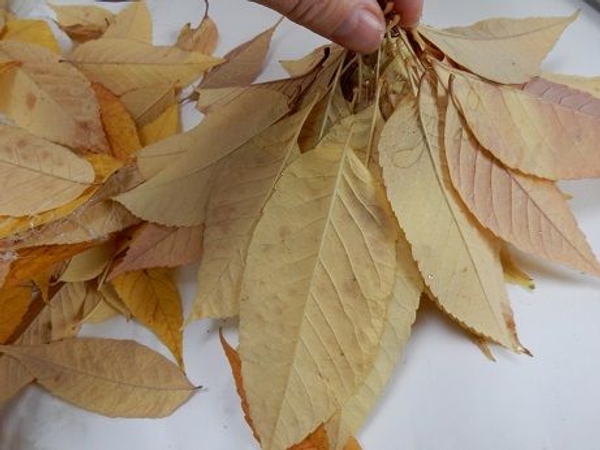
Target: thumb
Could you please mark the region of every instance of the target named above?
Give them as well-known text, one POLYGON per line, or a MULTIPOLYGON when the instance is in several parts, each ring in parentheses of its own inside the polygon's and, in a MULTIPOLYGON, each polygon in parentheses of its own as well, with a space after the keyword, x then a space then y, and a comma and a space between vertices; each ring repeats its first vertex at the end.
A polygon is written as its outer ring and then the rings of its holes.
POLYGON ((293 21, 351 50, 363 53, 371 52, 377 49, 383 37, 385 30, 385 23, 383 14, 376 0, 256 0, 257 2, 281 13, 293 21))

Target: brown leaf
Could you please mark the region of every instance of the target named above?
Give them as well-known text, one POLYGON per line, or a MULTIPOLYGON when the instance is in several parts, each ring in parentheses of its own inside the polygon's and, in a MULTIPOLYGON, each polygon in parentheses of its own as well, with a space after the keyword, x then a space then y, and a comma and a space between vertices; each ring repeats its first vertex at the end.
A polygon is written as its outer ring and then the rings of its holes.
MULTIPOLYGON (((478 142, 508 167, 536 176, 553 180, 594 177, 600 176, 600 161, 597 142, 600 142, 600 117, 597 113, 597 106, 592 106, 584 110, 560 103, 509 87, 495 85, 481 81, 469 76, 454 76, 451 83, 452 96, 461 113, 478 142)), ((600 99, 593 102, 600 105, 600 99)))
POLYGON ((178 101, 177 96, 178 89, 175 84, 158 84, 131 90, 123 94, 120 98, 123 103, 126 107, 139 127, 147 125, 158 118, 164 112, 171 107, 178 107, 178 101))
POLYGON ((109 280, 123 273, 128 272, 160 267, 179 267, 193 262, 199 259, 202 253, 203 226, 191 227, 166 227, 150 223, 145 224, 135 233, 125 256, 110 272, 109 280))
POLYGON ((4 112, 19 126, 41 137, 76 149, 101 153, 107 153, 109 148, 99 116, 99 107, 88 80, 77 70, 68 64, 62 63, 60 57, 40 47, 17 42, 0 41, 0 57, 21 62, 19 68, 0 77, 0 90, 5 94, 0 96, 0 109, 4 112))
POLYGON ((119 98, 99 83, 91 83, 97 98, 100 108, 100 116, 112 151, 112 155, 119 160, 126 162, 132 159, 133 155, 142 148, 136 125, 131 116, 119 98))
POLYGON ((225 62, 221 65, 212 69, 203 79, 198 88, 217 88, 235 86, 244 86, 252 83, 262 71, 270 45, 272 37, 282 19, 280 19, 275 25, 259 34, 250 40, 235 48, 225 55, 225 62))
POLYGON ((27 287, 17 287, 9 289, 0 289, 0 344, 5 344, 15 331, 20 324, 27 311, 31 301, 31 288, 27 287))
POLYGON ((188 400, 195 390, 179 368, 157 353, 133 341, 123 341, 88 338, 78 338, 59 341, 48 344, 29 346, 0 346, 0 351, 19 360, 35 378, 37 382, 56 396, 85 409, 111 417, 166 417, 188 400))
POLYGON ((469 209, 482 225, 504 240, 511 243, 523 251, 567 266, 577 270, 600 276, 600 266, 569 208, 566 200, 553 182, 524 175, 506 168, 489 153, 480 146, 463 124, 456 108, 451 103, 447 109, 445 134, 446 156, 452 183, 469 209))
POLYGON ((83 42, 100 38, 104 33, 108 27, 114 20, 114 14, 106 9, 93 5, 48 5, 54 10, 59 27, 72 39, 79 42, 83 42))
POLYGON ((181 30, 177 40, 177 46, 184 50, 195 51, 209 55, 213 54, 217 47, 219 39, 219 34, 218 29, 215 23, 208 14, 208 1, 206 1, 206 10, 203 18, 197 28, 192 28, 190 23, 187 23, 181 30))
POLYGON ((121 299, 133 316, 144 325, 153 331, 169 349, 175 357, 179 365, 183 368, 182 340, 183 316, 181 300, 177 287, 172 279, 170 271, 166 269, 149 269, 140 271, 126 273, 113 278, 112 284, 121 299))
POLYGON ((68 263, 65 269, 60 276, 60 281, 67 282, 80 282, 92 280, 99 276, 108 265, 112 257, 114 250, 114 243, 110 241, 104 244, 99 245, 83 252, 73 257, 68 263))

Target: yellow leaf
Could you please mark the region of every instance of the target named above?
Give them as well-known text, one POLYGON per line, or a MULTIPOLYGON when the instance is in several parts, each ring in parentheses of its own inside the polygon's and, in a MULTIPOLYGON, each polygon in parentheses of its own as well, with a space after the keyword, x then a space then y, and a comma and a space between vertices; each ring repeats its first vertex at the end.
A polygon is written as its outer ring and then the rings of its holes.
POLYGON ((112 150, 112 154, 119 160, 126 162, 132 158, 132 156, 142 148, 136 125, 131 116, 119 98, 99 83, 91 83, 97 98, 100 108, 100 116, 109 142, 112 150))
POLYGON ((164 140, 146 148, 139 154, 138 163, 141 171, 145 176, 157 174, 138 187, 115 198, 139 218, 167 226, 184 226, 188 227, 200 225, 204 222, 206 206, 214 179, 227 156, 246 141, 272 124, 288 111, 287 99, 277 92, 265 91, 253 91, 242 96, 228 108, 207 117, 196 127, 188 132, 164 140), (255 109, 257 102, 261 103, 261 108, 255 109), (248 115, 248 111, 253 109, 253 114, 248 115))
POLYGON ((1 76, 6 73, 15 68, 20 66, 20 63, 19 63, 15 61, 7 61, 3 62, 0 62, 0 76, 1 76))
POLYGON ((105 301, 102 295, 97 290, 92 298, 91 294, 88 298, 91 298, 89 305, 86 305, 87 312, 82 319, 82 323, 90 323, 92 324, 103 323, 111 319, 120 315, 119 311, 112 307, 109 303, 105 301))
POLYGON ((465 204, 483 226, 491 230, 494 234, 525 252, 551 261, 560 263, 577 270, 600 276, 600 266, 569 208, 563 195, 553 182, 532 177, 508 169, 482 148, 465 127, 455 107, 451 104, 447 107, 445 137, 446 156, 450 175, 453 184, 465 204))
POLYGON ((170 269, 149 269, 135 272, 129 272, 115 277, 112 281, 113 286, 125 305, 135 318, 154 332, 169 349, 175 357, 179 365, 183 368, 182 343, 182 337, 183 317, 181 300, 177 287, 171 277, 170 269))
POLYGON ((138 40, 148 43, 152 43, 152 19, 146 2, 134 2, 125 8, 115 17, 106 30, 103 36, 105 38, 118 38, 138 40))
POLYGON ((80 42, 100 38, 104 33, 108 27, 114 20, 114 14, 106 9, 93 5, 48 5, 54 10, 59 27, 73 39, 80 42))
POLYGON ((215 190, 208 203, 206 217, 206 229, 204 235, 204 250, 198 274, 199 289, 187 322, 206 317, 218 318, 234 316, 239 313, 239 298, 243 273, 248 249, 254 229, 282 171, 300 154, 297 144, 297 140, 300 129, 311 109, 307 107, 297 113, 274 124, 242 146, 228 157, 215 182, 215 190))
POLYGON ((345 142, 329 142, 303 155, 285 170, 257 225, 250 245, 242 287, 240 311, 240 351, 243 375, 251 413, 265 450, 282 449, 300 441, 334 414, 337 405, 344 404, 366 378, 375 357, 387 306, 394 286, 396 230, 381 187, 345 142))
POLYGON ((289 75, 291 77, 296 77, 301 76, 313 70, 322 60, 325 49, 331 46, 323 46, 318 48, 317 48, 298 60, 282 60, 280 63, 289 75))
POLYGON ((174 84, 159 84, 140 88, 129 91, 123 94, 120 98, 132 116, 138 126, 142 127, 157 119, 164 112, 171 107, 178 106, 177 92, 178 90, 174 84))
POLYGON ((161 115, 141 128, 140 135, 143 145, 146 146, 156 143, 162 140, 175 135, 181 132, 181 122, 179 105, 173 104, 166 109, 161 115))
POLYGON ((208 15, 208 8, 202 20, 197 28, 192 28, 190 23, 187 23, 181 30, 177 40, 177 46, 183 50, 200 52, 208 55, 212 55, 216 49, 219 39, 219 34, 218 29, 215 23, 208 15))
POLYGON ((211 70, 203 79, 198 88, 217 88, 233 86, 244 86, 252 83, 262 71, 273 34, 282 20, 281 18, 275 25, 264 31, 248 41, 235 48, 224 56, 225 63, 211 70))
POLYGON ((98 191, 100 187, 115 171, 121 167, 121 163, 108 155, 100 154, 95 155, 88 155, 86 158, 92 165, 96 174, 94 184, 86 189, 81 195, 71 202, 60 207, 43 213, 32 216, 24 216, 18 217, 0 216, 0 238, 4 238, 10 235, 33 229, 39 226, 61 219, 74 211, 88 200, 98 191))
POLYGON ((23 20, 10 20, 6 22, 2 34, 0 35, 2 40, 13 40, 44 47, 48 50, 56 54, 60 54, 61 50, 57 41, 51 29, 46 21, 40 20, 23 20))
POLYGON ((5 344, 16 330, 26 313, 31 302, 31 288, 27 287, 16 287, 11 289, 0 289, 0 344, 5 344))
POLYGON ((212 57, 196 52, 187 52, 175 47, 158 47, 139 41, 117 38, 103 38, 98 40, 86 42, 76 48, 67 59, 95 82, 99 82, 119 96, 133 90, 158 85, 169 85, 179 88, 187 86, 208 69, 220 63, 220 59, 212 57))
POLYGON ((553 47, 565 28, 575 20, 579 12, 567 17, 554 17, 517 19, 495 18, 478 22, 468 27, 456 27, 445 29, 439 29, 423 26, 418 27, 419 33, 432 42, 445 53, 447 57, 480 76, 496 82, 508 84, 518 84, 526 82, 540 73, 540 64, 553 47))
POLYGON ((4 58, 20 62, 20 67, 0 77, 0 90, 7 94, 0 96, 0 110, 5 113, 19 126, 41 137, 78 150, 100 153, 108 153, 109 148, 99 116, 99 107, 88 80, 80 72, 70 65, 62 62, 60 57, 40 47, 12 41, 0 41, 0 60, 4 58))
POLYGON ((487 83, 468 76, 455 76, 451 83, 451 92, 454 100, 478 142, 507 166, 535 176, 554 180, 561 179, 586 178, 600 176, 600 159, 598 155, 598 143, 600 139, 600 100, 586 94, 582 101, 572 104, 560 102, 569 92, 556 93, 552 90, 546 95, 487 83))
POLYGON ((94 247, 73 257, 60 277, 60 281, 67 282, 80 282, 92 280, 99 276, 104 270, 111 260, 115 245, 111 242, 94 247))
POLYGON ((533 278, 519 268, 508 251, 505 247, 500 250, 500 256, 505 278, 508 283, 518 285, 527 290, 531 291, 535 289, 535 284, 533 278))
POLYGON ((440 139, 443 122, 438 99, 427 79, 423 78, 420 89, 419 102, 409 96, 404 98, 386 124, 379 143, 380 162, 389 198, 399 223, 412 247, 412 251, 425 281, 442 309, 464 326, 473 331, 514 350, 520 349, 515 330, 496 244, 467 214, 452 188, 443 159, 440 139))
POLYGON ((383 392, 398 362, 402 360, 402 355, 416 317, 416 314, 424 288, 424 284, 418 268, 412 256, 410 246, 402 234, 396 248, 397 261, 396 276, 394 290, 385 315, 385 324, 380 339, 376 357, 367 377, 357 390, 326 425, 329 441, 333 450, 346 448, 346 444, 361 429, 383 392))
POLYGON ((14 127, 0 126, 0 181, 2 185, 2 192, 0 196, 0 214, 15 216, 21 216, 43 212, 59 207, 77 198, 94 181, 95 175, 92 165, 86 160, 75 155, 69 150, 14 127))
POLYGON ((188 400, 195 390, 180 369, 159 354, 133 341, 124 341, 90 338, 79 338, 59 341, 48 344, 29 346, 0 346, 0 351, 19 360, 35 378, 37 382, 56 396, 85 409, 111 417, 166 417, 188 400))

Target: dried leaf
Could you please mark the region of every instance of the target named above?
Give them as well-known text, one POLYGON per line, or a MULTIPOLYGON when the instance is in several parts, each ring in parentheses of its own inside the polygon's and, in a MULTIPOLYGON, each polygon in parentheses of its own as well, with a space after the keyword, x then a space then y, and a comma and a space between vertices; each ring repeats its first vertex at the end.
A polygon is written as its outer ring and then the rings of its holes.
POLYGON ((204 236, 204 251, 199 270, 198 279, 199 288, 187 322, 206 317, 218 318, 238 315, 241 284, 248 249, 256 225, 261 216, 261 212, 273 192, 275 185, 284 169, 300 154, 297 144, 297 140, 300 129, 312 107, 308 107, 273 125, 242 146, 228 157, 215 183, 215 190, 208 203, 206 217, 206 228, 204 236))
POLYGON ((60 57, 40 47, 17 42, 1 41, 0 46, 0 59, 4 58, 21 62, 19 68, 0 77, 0 90, 6 94, 0 96, 0 109, 4 112, 19 126, 41 137, 76 149, 101 153, 107 153, 109 149, 99 116, 99 107, 88 80, 78 71, 68 64, 60 63, 60 57))
POLYGON ((141 128, 140 133, 141 140, 144 146, 148 146, 175 135, 181 132, 181 126, 180 109, 178 105, 174 104, 166 109, 161 115, 141 128))
POLYGON ((427 79, 423 78, 420 89, 419 104, 411 97, 405 97, 385 125, 379 144, 380 161, 388 195, 397 218, 411 245, 413 254, 425 281, 441 307, 451 316, 465 327, 507 347, 516 350, 520 349, 515 330, 496 244, 465 212, 451 185, 443 159, 440 137, 443 125, 441 112, 434 92, 427 79))
POLYGON ((576 75, 572 75, 544 72, 542 74, 542 78, 552 82, 562 84, 587 93, 595 97, 600 98, 600 76, 594 77, 585 77, 576 75))
POLYGON ((493 85, 468 76, 455 76, 451 83, 452 96, 478 142, 508 167, 533 175, 554 180, 561 179, 583 178, 600 176, 600 158, 598 158, 598 142, 600 142, 600 100, 593 100, 589 95, 590 107, 588 108, 559 103, 560 99, 549 99, 511 88, 493 85))
POLYGON ((101 274, 110 262, 114 249, 114 244, 111 242, 94 247, 73 257, 60 277, 60 280, 64 282, 79 282, 93 280, 101 274))
POLYGON ((401 360, 404 348, 409 338, 412 325, 416 318, 416 314, 424 288, 424 284, 418 268, 412 257, 410 246, 404 237, 400 235, 396 251, 397 259, 396 278, 394 290, 385 315, 385 324, 381 335, 376 358, 367 377, 354 394, 327 424, 327 432, 330 437, 329 441, 333 450, 346 448, 346 444, 362 427, 385 388, 397 364, 401 360))
POLYGON ((110 11, 94 5, 48 5, 54 10, 59 27, 71 38, 76 41, 83 42, 100 38, 104 33, 108 27, 114 20, 115 15, 110 11))
POLYGON ((176 267, 191 263, 199 259, 202 253, 203 226, 191 227, 165 227, 150 223, 145 224, 135 233, 125 256, 111 271, 109 279, 121 274, 128 272, 160 267, 176 267))
POLYGON ((502 248, 500 252, 500 256, 505 278, 507 282, 520 286, 529 291, 533 291, 535 288, 535 284, 533 278, 519 268, 506 248, 502 248))
POLYGON ((324 52, 327 46, 323 46, 318 48, 317 48, 306 55, 302 58, 297 60, 281 60, 280 63, 286 71, 291 77, 298 77, 306 74, 310 72, 322 62, 324 52))
POLYGON ((345 144, 329 143, 303 155, 284 172, 257 226, 249 250, 242 290, 240 317, 240 352, 244 380, 252 417, 265 449, 282 449, 300 441, 325 421, 351 396, 366 377, 374 359, 394 278, 396 232, 380 188, 369 172, 345 144))
POLYGON ((85 324, 89 323, 92 324, 103 323, 111 319, 120 315, 119 311, 112 307, 109 303, 105 301, 103 295, 97 291, 92 291, 86 300, 86 304, 84 307, 85 313, 82 319, 82 323, 85 324))
POLYGON ((198 88, 217 88, 235 86, 244 86, 252 83, 262 71, 270 45, 272 37, 282 19, 280 19, 275 25, 259 34, 250 40, 235 48, 224 56, 225 62, 221 65, 212 69, 203 79, 198 88))
POLYGON ((196 52, 187 52, 175 47, 158 47, 139 41, 117 38, 103 38, 98 40, 86 42, 76 48, 67 59, 79 68, 92 82, 99 82, 118 96, 137 89, 153 87, 157 85, 167 85, 179 88, 187 86, 208 69, 220 63, 220 59, 212 57, 196 52))
POLYGON ((6 22, 4 28, 0 35, 0 39, 9 41, 12 40, 44 47, 53 53, 60 54, 60 47, 51 29, 46 21, 40 20, 10 20, 6 22))
POLYGON ((131 4, 119 12, 104 33, 103 38, 118 38, 136 40, 142 41, 148 43, 152 43, 152 19, 146 2, 136 2, 131 4))
POLYGON ((149 180, 135 189, 115 198, 137 216, 145 220, 167 226, 199 226, 205 221, 206 206, 214 180, 225 158, 240 145, 272 124, 288 111, 287 99, 279 93, 267 91, 253 91, 239 97, 238 101, 220 114, 209 115, 200 125, 186 133, 162 141, 143 150, 139 156, 138 163, 142 172, 145 176, 164 168, 149 180), (249 117, 247 112, 258 101, 263 106, 249 117))
POLYGON ((17 329, 26 313, 31 302, 31 288, 27 287, 16 287, 11 289, 0 289, 0 344, 5 344, 17 329))
POLYGON ((36 379, 36 381, 56 396, 85 409, 112 417, 165 417, 188 400, 194 392, 194 388, 180 370, 161 355, 133 341, 123 341, 88 338, 78 338, 32 346, 0 346, 0 351, 19 360, 36 379))
POLYGON ((112 284, 122 301, 135 318, 154 332, 169 349, 175 357, 179 365, 183 368, 182 341, 183 316, 181 300, 177 287, 171 277, 169 269, 149 269, 140 271, 126 273, 113 278, 112 284))
POLYGON ((213 55, 218 45, 219 37, 218 29, 215 23, 208 15, 208 10, 197 28, 192 28, 190 23, 187 23, 181 30, 177 40, 177 46, 184 50, 191 51, 195 51, 209 55, 213 55))
POLYGON ((418 28, 419 33, 432 42, 444 52, 446 56, 475 73, 490 80, 507 84, 518 84, 526 82, 540 73, 540 64, 553 47, 565 28, 575 20, 579 13, 577 12, 567 17, 557 17, 514 19, 498 18, 480 21, 468 27, 455 27, 442 30, 423 26, 418 28))
POLYGON ((177 87, 173 84, 161 84, 157 85, 153 85, 132 90, 127 92, 120 97, 121 100, 131 114, 137 125, 141 127, 147 125, 158 118, 164 112, 170 107, 177 106, 177 87))
POLYGON ((119 160, 126 162, 132 158, 132 156, 142 148, 136 125, 131 116, 119 98, 99 83, 93 83, 92 86, 97 97, 100 108, 100 115, 113 155, 119 160))
POLYGON ((447 110, 445 136, 446 156, 452 182, 466 205, 482 225, 504 240, 511 243, 521 250, 536 256, 560 263, 577 270, 600 276, 600 266, 569 208, 565 198, 553 182, 535 178, 508 169, 482 148, 464 126, 456 109, 451 103, 447 110))
POLYGON ((0 125, 0 180, 2 184, 2 192, 0 196, 0 214, 15 216, 21 216, 43 212, 59 207, 77 198, 94 180, 95 176, 93 167, 88 161, 75 155, 68 149, 44 140, 17 128, 0 125))

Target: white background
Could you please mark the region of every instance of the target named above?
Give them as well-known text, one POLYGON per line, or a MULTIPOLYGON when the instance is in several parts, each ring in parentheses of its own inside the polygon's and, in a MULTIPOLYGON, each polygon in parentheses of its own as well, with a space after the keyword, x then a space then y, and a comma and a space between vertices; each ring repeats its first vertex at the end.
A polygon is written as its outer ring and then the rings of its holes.
MULTIPOLYGON (((533 294, 511 286, 510 292, 521 341, 534 353, 534 358, 516 355, 495 347, 496 363, 489 362, 462 332, 428 304, 421 310, 405 357, 380 404, 359 436, 365 450, 420 449, 451 450, 512 449, 561 450, 600 450, 600 281, 520 256, 521 264, 536 278, 537 288, 533 294)), ((222 322, 203 321, 190 326, 185 333, 186 364, 191 381, 206 387, 170 418, 159 420, 110 420, 72 407, 32 387, 18 399, 0 409, 0 450, 98 450, 143 449, 147 450, 188 449, 227 450, 257 448, 243 420, 228 367, 215 334, 222 322)), ((600 13, 578 0, 426 0, 423 22, 438 26, 464 25, 491 16, 567 15, 580 8, 583 15, 570 27, 545 63, 545 69, 589 75, 600 75, 600 13)), ((278 16, 245 0, 212 0, 211 11, 222 33, 219 55, 274 23, 278 16)), ((563 183, 563 188, 575 196, 571 204, 596 253, 600 250, 600 181, 563 183)), ((187 21, 198 22, 203 10, 199 0, 171 1, 149 1, 157 23, 157 43, 173 42, 180 25, 187 21)), ((323 40, 286 21, 276 33, 265 78, 283 75, 276 60, 301 56, 323 40)), ((84 330, 89 335, 133 338, 167 353, 147 330, 118 320, 84 330)), ((195 268, 181 271, 181 281, 188 305, 195 288, 195 268)), ((235 323, 225 326, 234 337, 235 323)), ((19 1, 25 10, 33 2, 19 1)), ((44 10, 39 8, 30 11, 35 15, 44 10)))

